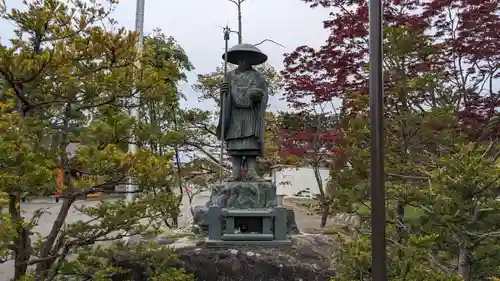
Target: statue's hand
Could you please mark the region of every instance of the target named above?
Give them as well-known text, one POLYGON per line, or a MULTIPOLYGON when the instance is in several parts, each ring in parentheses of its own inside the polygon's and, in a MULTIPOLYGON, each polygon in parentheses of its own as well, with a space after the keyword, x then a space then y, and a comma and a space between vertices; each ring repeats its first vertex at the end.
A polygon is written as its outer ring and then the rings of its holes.
POLYGON ((255 103, 257 103, 261 101, 263 94, 263 93, 260 89, 254 88, 250 88, 247 93, 250 99, 255 103))
POLYGON ((222 82, 220 86, 220 93, 223 94, 227 94, 229 91, 229 83, 227 82, 222 82))

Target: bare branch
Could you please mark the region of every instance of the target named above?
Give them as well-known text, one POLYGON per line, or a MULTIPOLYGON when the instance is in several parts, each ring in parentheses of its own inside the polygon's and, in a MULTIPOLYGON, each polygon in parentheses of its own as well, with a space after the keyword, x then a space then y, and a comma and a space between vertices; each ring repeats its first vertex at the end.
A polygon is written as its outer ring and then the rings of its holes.
POLYGON ((403 175, 392 173, 387 173, 385 174, 389 177, 393 177, 402 179, 411 180, 418 180, 420 181, 425 180, 429 180, 429 178, 427 177, 419 176, 403 175))
POLYGON ((262 44, 266 42, 270 42, 282 47, 283 48, 285 48, 285 46, 281 44, 274 41, 274 40, 269 39, 265 39, 260 42, 256 44, 253 45, 256 46, 257 46, 262 44))
POLYGON ((0 0, 0 14, 2 14, 6 13, 7 9, 6 5, 5 0, 0 0))
POLYGON ((223 29, 224 30, 228 29, 227 30, 231 33, 234 33, 239 34, 239 32, 235 30, 233 30, 229 28, 226 26, 226 27, 218 25, 216 26, 219 27, 223 29))
MULTIPOLYGON (((201 145, 194 143, 186 141, 185 144, 189 146, 191 146, 198 149, 198 150, 204 154, 211 160, 217 164, 219 165, 221 164, 219 160, 215 158, 212 154, 205 150, 201 145)), ((222 165, 226 170, 230 168, 230 167, 222 163, 222 165)))

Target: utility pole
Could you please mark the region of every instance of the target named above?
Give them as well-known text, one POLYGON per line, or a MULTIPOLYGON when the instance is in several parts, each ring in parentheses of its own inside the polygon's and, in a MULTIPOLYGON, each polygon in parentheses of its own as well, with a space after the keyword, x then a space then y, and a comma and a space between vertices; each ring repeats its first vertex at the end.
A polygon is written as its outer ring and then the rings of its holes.
POLYGON ((247 0, 228 0, 237 6, 238 25, 238 33, 237 31, 238 37, 238 44, 242 44, 243 43, 242 36, 242 12, 241 7, 242 3, 246 1, 247 0))
POLYGON ((371 232, 372 254, 372 281, 387 281, 386 246, 385 196, 384 146, 383 86, 383 69, 382 65, 383 61, 383 7, 382 0, 369 0, 369 84, 370 106, 371 170, 371 223, 372 227, 371 232))
MULTIPOLYGON (((141 64, 140 57, 142 53, 144 37, 144 18, 145 0, 137 0, 136 11, 136 15, 135 30, 138 36, 138 40, 136 46, 138 57, 136 61, 136 75, 140 75, 141 64)), ((140 119, 139 112, 139 108, 138 108, 140 100, 139 93, 135 93, 137 89, 133 89, 132 103, 133 105, 130 111, 130 115, 138 120, 140 119)), ((135 193, 136 187, 133 181, 132 177, 129 176, 128 183, 126 188, 128 201, 133 201, 135 197, 135 193)), ((137 144, 134 143, 136 139, 134 135, 131 142, 128 147, 129 153, 135 154, 137 150, 137 144)))

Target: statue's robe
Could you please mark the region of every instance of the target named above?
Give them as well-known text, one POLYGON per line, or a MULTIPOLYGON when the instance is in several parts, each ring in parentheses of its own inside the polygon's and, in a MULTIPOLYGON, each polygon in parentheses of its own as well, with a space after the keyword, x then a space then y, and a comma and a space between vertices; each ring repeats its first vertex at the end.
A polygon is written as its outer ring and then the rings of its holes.
POLYGON ((261 73, 253 69, 250 69, 242 72, 235 70, 228 73, 229 92, 224 97, 224 102, 219 114, 219 120, 216 132, 219 140, 224 139, 227 153, 232 156, 262 156, 264 148, 265 117, 265 112, 268 100, 268 85, 261 73), (251 88, 258 89, 262 92, 262 97, 256 102, 252 101, 247 93, 251 88), (221 137, 221 132, 222 124, 224 124, 224 138, 221 137))

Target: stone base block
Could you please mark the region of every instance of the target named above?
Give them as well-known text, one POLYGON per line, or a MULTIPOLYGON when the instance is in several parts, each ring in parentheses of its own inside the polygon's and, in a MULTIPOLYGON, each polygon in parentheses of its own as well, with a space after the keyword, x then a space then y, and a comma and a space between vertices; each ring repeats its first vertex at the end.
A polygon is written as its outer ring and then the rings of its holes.
POLYGON ((292 245, 292 240, 282 240, 260 241, 234 241, 218 240, 214 240, 206 239, 205 242, 205 246, 208 247, 239 247, 237 246, 243 247, 248 246, 269 247, 287 247, 292 245))
MULTIPOLYGON (((272 209, 279 206, 276 193, 276 186, 270 182, 229 182, 221 185, 217 185, 213 187, 209 201, 203 206, 196 206, 194 209, 194 215, 193 219, 194 229, 197 233, 204 235, 208 235, 208 211, 210 206, 217 205, 224 209, 272 209)), ((286 217, 287 221, 287 234, 298 234, 299 230, 296 223, 293 210, 288 209, 286 217)))

